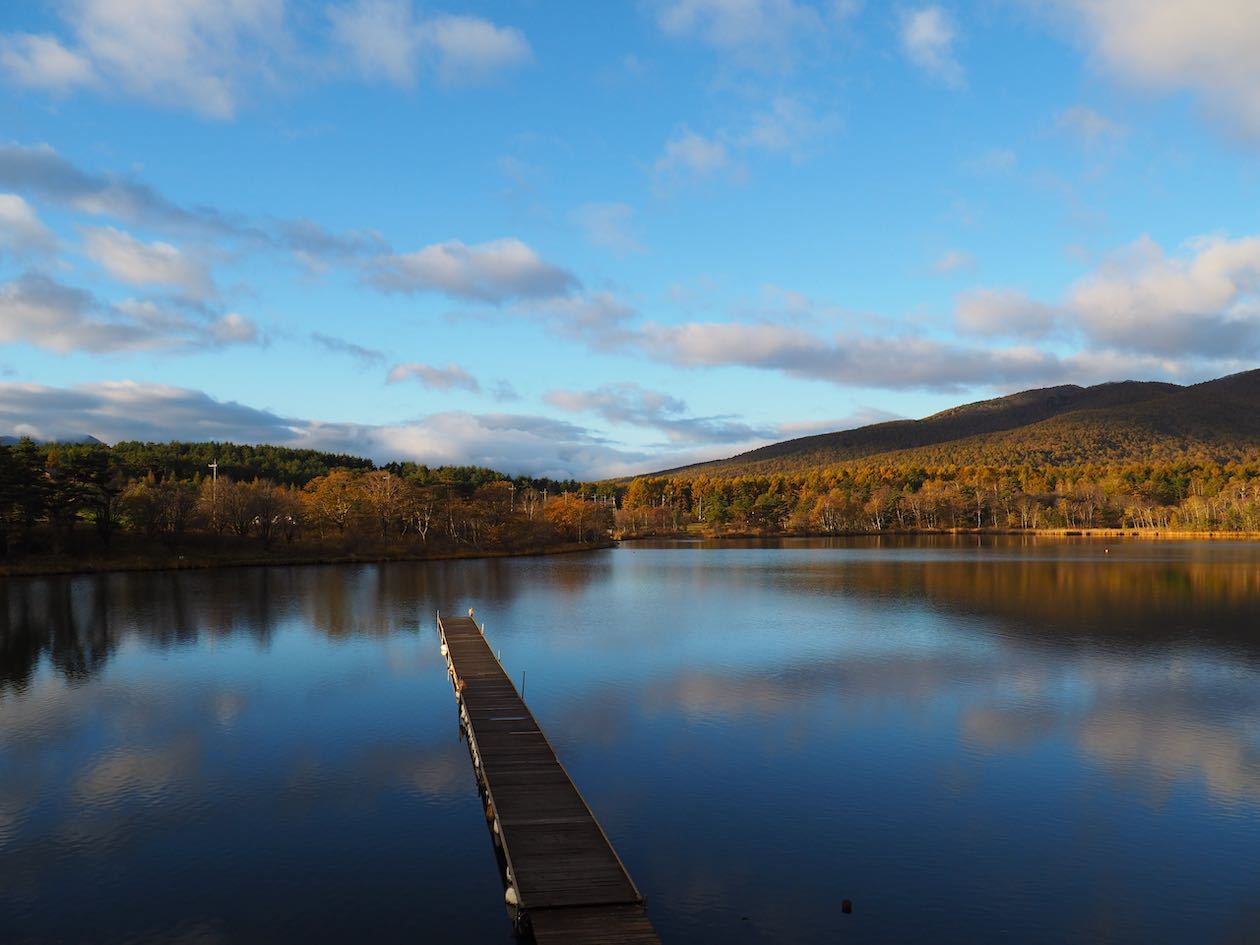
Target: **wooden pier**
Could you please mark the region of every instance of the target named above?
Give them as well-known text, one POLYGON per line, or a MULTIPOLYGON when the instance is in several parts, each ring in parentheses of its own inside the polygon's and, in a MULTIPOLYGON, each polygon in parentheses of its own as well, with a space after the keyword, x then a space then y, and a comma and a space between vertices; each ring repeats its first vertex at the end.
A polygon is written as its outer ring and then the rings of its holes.
POLYGON ((552 747, 472 618, 438 616, 438 628, 476 775, 486 803, 486 815, 505 865, 505 898, 520 931, 530 930, 537 945, 659 945, 660 941, 648 919, 642 897, 590 809, 558 759, 552 747))

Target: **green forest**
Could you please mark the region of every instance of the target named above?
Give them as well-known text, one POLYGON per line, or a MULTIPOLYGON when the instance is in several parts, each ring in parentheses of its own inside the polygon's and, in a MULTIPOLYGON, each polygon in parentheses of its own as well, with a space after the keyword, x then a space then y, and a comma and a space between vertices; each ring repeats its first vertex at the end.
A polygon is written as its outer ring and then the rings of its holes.
POLYGON ((5 568, 12 572, 103 567, 187 565, 277 560, 329 560, 451 556, 539 551, 607 542, 616 490, 545 479, 515 478, 477 466, 430 467, 413 463, 378 465, 364 458, 309 450, 216 443, 41 444, 24 440, 0 447, 0 544, 5 568))

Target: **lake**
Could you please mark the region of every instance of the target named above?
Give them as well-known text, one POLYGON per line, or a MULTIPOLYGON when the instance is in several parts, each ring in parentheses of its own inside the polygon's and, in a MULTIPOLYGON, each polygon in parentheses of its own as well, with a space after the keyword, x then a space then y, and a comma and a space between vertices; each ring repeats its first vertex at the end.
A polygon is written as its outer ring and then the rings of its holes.
POLYGON ((628 867, 665 942, 1260 942, 1260 544, 962 537, 719 543, 643 542, 576 556, 0 580, 0 939, 9 942, 513 942, 497 868, 434 629, 434 612, 476 609, 479 620, 628 867))

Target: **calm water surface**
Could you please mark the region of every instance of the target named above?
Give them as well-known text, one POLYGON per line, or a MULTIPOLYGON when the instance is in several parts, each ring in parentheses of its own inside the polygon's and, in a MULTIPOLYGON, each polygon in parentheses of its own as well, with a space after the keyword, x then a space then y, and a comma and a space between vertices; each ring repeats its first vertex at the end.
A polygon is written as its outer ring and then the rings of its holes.
POLYGON ((512 942, 497 871, 433 628, 433 612, 474 607, 568 767, 645 895, 666 942, 1260 942, 1260 545, 941 539, 728 545, 638 544, 576 557, 0 580, 0 940, 8 942, 512 942))

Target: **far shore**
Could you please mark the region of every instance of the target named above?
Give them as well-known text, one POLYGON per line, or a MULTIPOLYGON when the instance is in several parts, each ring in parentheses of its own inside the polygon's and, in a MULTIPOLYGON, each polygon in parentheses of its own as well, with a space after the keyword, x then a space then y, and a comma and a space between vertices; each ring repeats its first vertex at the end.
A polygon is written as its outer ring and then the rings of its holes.
POLYGON ((220 556, 204 553, 133 553, 114 555, 42 555, 0 565, 0 578, 126 572, 147 572, 251 567, 419 562, 568 554, 614 547, 613 539, 606 538, 595 542, 574 542, 506 550, 470 549, 432 554, 374 552, 337 554, 320 551, 303 554, 290 549, 252 554, 226 553, 220 556))
POLYGON ((667 540, 722 541, 727 540, 853 538, 892 537, 974 536, 1069 537, 1160 540, 1260 540, 1260 532, 1219 530, 1193 531, 1166 529, 1100 528, 1067 529, 958 528, 954 529, 892 529, 822 533, 818 532, 763 532, 751 530, 723 532, 691 531, 664 532, 655 534, 613 535, 617 542, 667 540))
POLYGON ((974 528, 970 529, 893 529, 823 533, 772 533, 749 530, 716 533, 692 531, 652 534, 616 535, 593 542, 573 542, 507 550, 471 549, 424 554, 408 552, 368 551, 361 553, 335 553, 326 549, 244 552, 127 552, 115 554, 59 555, 46 554, 0 564, 0 578, 126 572, 151 572, 275 566, 325 565, 464 560, 567 554, 611 548, 621 543, 673 540, 714 542, 760 540, 851 538, 977 537, 1018 537, 1165 540, 1260 541, 1260 531, 1193 531, 1119 528, 1045 529, 974 528))

